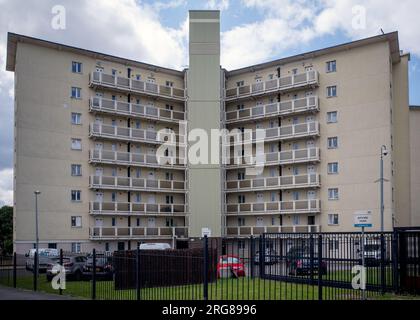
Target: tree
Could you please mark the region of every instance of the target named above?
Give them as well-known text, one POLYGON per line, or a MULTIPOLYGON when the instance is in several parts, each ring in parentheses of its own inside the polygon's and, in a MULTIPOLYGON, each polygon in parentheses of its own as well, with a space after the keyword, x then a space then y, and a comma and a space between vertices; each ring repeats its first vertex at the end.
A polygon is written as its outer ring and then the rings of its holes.
POLYGON ((3 254, 11 254, 13 250, 13 207, 8 206, 4 206, 0 208, 0 247, 3 251, 3 254))

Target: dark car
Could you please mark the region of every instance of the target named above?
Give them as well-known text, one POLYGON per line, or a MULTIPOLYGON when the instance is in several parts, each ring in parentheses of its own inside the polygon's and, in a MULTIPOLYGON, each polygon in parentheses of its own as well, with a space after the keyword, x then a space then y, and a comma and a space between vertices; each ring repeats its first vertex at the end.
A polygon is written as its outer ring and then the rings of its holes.
MULTIPOLYGON (((75 255, 73 256, 67 256, 63 257, 63 265, 65 270, 66 280, 72 279, 78 281, 82 280, 83 273, 83 269, 85 265, 87 260, 86 256, 80 255, 75 255)), ((47 267, 46 274, 47 281, 51 281, 56 274, 53 270, 53 266, 60 263, 60 257, 50 259, 47 267)))
MULTIPOLYGON (((96 269, 95 275, 97 279, 112 280, 114 273, 113 258, 111 254, 105 253, 96 254, 96 261, 95 265, 96 269)), ((93 276, 93 255, 88 255, 86 263, 83 269, 83 276, 89 279, 93 276)))
POLYGON ((325 261, 321 261, 321 267, 319 271, 319 264, 318 257, 314 256, 313 255, 312 260, 310 255, 300 255, 302 256, 292 258, 287 264, 289 270, 289 274, 297 276, 299 275, 316 274, 320 274, 325 275, 327 272, 327 265, 325 261))

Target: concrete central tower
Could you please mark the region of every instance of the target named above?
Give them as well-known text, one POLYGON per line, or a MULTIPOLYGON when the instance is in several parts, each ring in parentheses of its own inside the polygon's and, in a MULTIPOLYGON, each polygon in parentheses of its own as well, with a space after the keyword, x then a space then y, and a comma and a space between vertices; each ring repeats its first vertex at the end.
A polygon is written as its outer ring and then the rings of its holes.
MULTIPOLYGON (((221 96, 220 83, 221 79, 220 58, 220 11, 190 11, 189 16, 189 67, 187 77, 187 85, 188 131, 195 129, 204 129, 210 139, 212 129, 221 129, 221 96)), ((188 201, 190 214, 189 219, 189 237, 201 237, 203 230, 210 230, 212 237, 220 237, 222 230, 222 189, 221 164, 211 164, 211 144, 208 140, 208 164, 191 164, 190 160, 188 166, 189 186, 188 201)), ((191 141, 189 147, 197 142, 191 141)))

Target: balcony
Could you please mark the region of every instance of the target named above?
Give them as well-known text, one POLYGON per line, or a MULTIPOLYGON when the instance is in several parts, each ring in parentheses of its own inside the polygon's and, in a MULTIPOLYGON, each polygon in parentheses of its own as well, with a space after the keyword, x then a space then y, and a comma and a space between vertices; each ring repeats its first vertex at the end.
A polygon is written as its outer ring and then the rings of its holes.
POLYGON ((232 180, 226 182, 226 192, 228 193, 241 192, 252 191, 286 189, 309 188, 316 187, 320 187, 320 174, 312 174, 288 176, 265 177, 252 179, 240 180, 232 180))
POLYGON ((173 237, 184 238, 188 237, 188 227, 91 227, 90 229, 89 236, 91 240, 108 240, 117 239, 119 240, 144 239, 163 238, 172 239, 173 237))
POLYGON ((174 100, 183 101, 185 100, 185 90, 180 88, 176 88, 167 86, 159 85, 155 83, 141 81, 141 80, 132 79, 124 77, 116 76, 97 71, 90 74, 89 86, 94 87, 100 87, 111 88, 123 92, 130 92, 137 93, 145 95, 157 97, 161 97, 174 100))
POLYGON ((301 113, 310 112, 314 112, 319 111, 318 97, 314 96, 309 96, 305 98, 291 100, 287 101, 279 102, 263 105, 259 105, 255 107, 245 109, 226 112, 226 124, 260 119, 264 118, 275 117, 290 115, 301 113))
POLYGON ((282 226, 242 226, 238 227, 230 226, 225 227, 225 236, 256 236, 260 235, 264 233, 305 233, 320 232, 321 227, 318 225, 286 225, 282 226))
MULTIPOLYGON (((260 141, 269 142, 273 141, 294 139, 303 138, 314 136, 319 136, 320 127, 319 123, 314 121, 315 122, 309 122, 291 125, 271 128, 263 129, 265 132, 265 138, 260 140, 260 139, 256 140, 256 132, 254 129, 252 132, 252 141, 248 141, 254 143, 260 141)), ((241 140, 233 141, 234 142, 229 141, 231 146, 244 143, 242 136, 241 135, 241 140)), ((236 137, 233 135, 234 139, 236 137)))
POLYGON ((126 152, 122 152, 107 150, 90 150, 89 157, 89 161, 92 163, 97 163, 112 164, 130 166, 146 167, 161 168, 165 168, 178 169, 185 170, 186 166, 184 163, 184 158, 174 157, 158 157, 157 154, 147 154, 126 152))
POLYGON ((288 214, 307 213, 320 213, 320 200, 314 199, 310 200, 304 200, 267 202, 245 203, 226 204, 226 215, 252 215, 256 213, 288 214))
MULTIPOLYGON (((133 128, 129 127, 122 127, 97 123, 91 123, 90 126, 89 136, 92 137, 106 138, 108 139, 126 141, 134 141, 152 144, 172 144, 172 142, 168 142, 169 137, 171 136, 169 132, 161 131, 138 129, 133 128)), ((185 137, 175 134, 174 138, 176 139, 173 144, 179 143, 181 145, 186 145, 185 137)))
POLYGON ((230 101, 242 98, 252 97, 256 96, 260 96, 265 94, 274 93, 281 91, 289 91, 295 89, 311 86, 314 86, 318 84, 318 78, 319 76, 317 71, 312 70, 303 73, 291 75, 269 80, 262 82, 258 82, 250 85, 246 85, 239 87, 230 88, 225 90, 225 100, 230 101))
MULTIPOLYGON (((264 162, 264 166, 281 165, 293 164, 298 163, 313 162, 320 161, 320 155, 319 148, 305 148, 307 149, 302 149, 282 151, 278 152, 268 153, 261 155, 262 159, 261 161, 265 160, 264 162)), ((255 161, 256 156, 239 156, 237 157, 230 157, 230 163, 225 169, 235 169, 256 166, 255 161)))
POLYGON ((97 201, 95 202, 90 202, 90 206, 89 210, 90 214, 95 215, 111 215, 113 216, 118 215, 122 216, 139 215, 153 215, 172 216, 176 215, 183 216, 187 213, 187 206, 184 204, 156 204, 128 202, 105 202, 97 201))
POLYGON ((127 116, 135 118, 144 118, 148 119, 168 122, 172 122, 181 121, 185 120, 185 112, 164 109, 153 106, 147 105, 136 104, 97 97, 92 97, 90 100, 90 111, 101 112, 127 116))
POLYGON ((121 190, 140 191, 167 192, 181 193, 185 192, 186 181, 162 180, 158 180, 138 178, 127 177, 105 176, 90 176, 90 188, 99 189, 121 190))

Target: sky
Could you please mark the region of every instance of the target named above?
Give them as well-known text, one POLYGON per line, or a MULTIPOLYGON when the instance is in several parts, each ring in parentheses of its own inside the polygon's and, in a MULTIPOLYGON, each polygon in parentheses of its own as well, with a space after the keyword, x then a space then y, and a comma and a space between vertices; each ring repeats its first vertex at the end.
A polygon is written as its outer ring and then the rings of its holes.
POLYGON ((7 32, 13 32, 127 58, 178 69, 188 67, 188 10, 216 9, 221 11, 221 65, 228 70, 322 48, 380 34, 381 28, 385 32, 399 31, 400 50, 412 53, 409 67, 410 87, 410 105, 420 105, 420 23, 418 15, 420 11, 420 1, 416 0, 339 0, 170 0, 166 1, 128 0, 0 0, 0 205, 11 205, 13 201, 13 124, 14 74, 5 70, 7 32), (57 29, 58 14, 65 17, 57 29))

